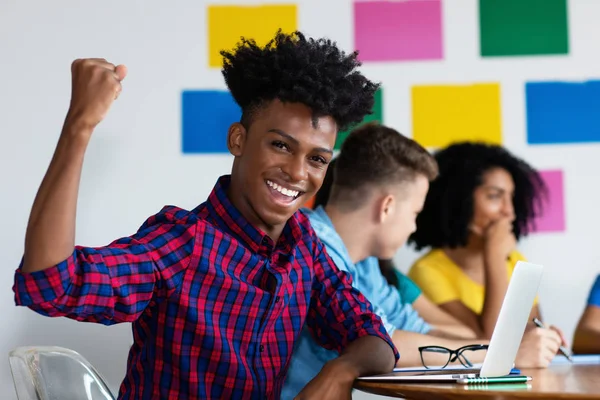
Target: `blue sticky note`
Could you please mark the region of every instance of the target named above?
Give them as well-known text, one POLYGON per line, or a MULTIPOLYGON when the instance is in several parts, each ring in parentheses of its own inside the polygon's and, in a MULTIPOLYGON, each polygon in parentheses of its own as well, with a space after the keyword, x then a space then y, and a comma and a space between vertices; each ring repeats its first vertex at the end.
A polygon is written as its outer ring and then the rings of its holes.
POLYGON ((597 114, 600 109, 600 81, 589 81, 585 82, 526 82, 527 135, 529 144, 573 143, 590 142, 600 142, 600 119, 597 114))
POLYGON ((240 120, 241 110, 229 92, 212 90, 184 90, 182 94, 182 153, 228 153, 227 142, 227 133, 231 124, 240 120))

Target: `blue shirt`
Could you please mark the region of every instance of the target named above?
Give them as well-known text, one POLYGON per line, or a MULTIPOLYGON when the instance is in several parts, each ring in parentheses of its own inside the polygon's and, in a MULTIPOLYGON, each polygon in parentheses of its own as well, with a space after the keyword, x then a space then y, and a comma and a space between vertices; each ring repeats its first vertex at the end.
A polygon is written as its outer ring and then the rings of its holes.
POLYGON ((600 276, 599 274, 590 292, 588 299, 588 305, 591 305, 600 307, 600 276))
MULTIPOLYGON (((338 233, 336 232, 332 222, 321 206, 314 210, 304 210, 320 240, 325 245, 326 251, 339 269, 349 273, 352 277, 352 286, 360 291, 371 303, 375 312, 381 319, 390 336, 397 329, 406 330, 421 333, 428 333, 431 328, 418 314, 409 303, 403 302, 397 289, 387 283, 380 271, 377 258, 373 257, 368 258, 358 263, 353 263, 347 249, 338 233)), ((319 373, 325 363, 337 357, 340 353, 322 348, 314 339, 306 327, 302 331, 299 338, 295 344, 291 362, 282 392, 282 399, 292 399, 301 391, 303 387, 319 373)))

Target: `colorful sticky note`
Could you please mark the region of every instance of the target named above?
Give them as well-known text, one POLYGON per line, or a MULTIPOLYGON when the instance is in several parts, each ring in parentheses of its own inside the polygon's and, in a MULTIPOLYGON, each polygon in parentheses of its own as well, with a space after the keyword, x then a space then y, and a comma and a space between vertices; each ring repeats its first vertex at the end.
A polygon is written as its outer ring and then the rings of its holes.
POLYGON ((231 124, 240 120, 241 110, 229 92, 218 91, 185 90, 182 94, 182 153, 228 153, 227 142, 227 133, 231 124))
POLYGON ((541 215, 534 220, 533 232, 559 232, 565 230, 565 210, 563 172, 560 170, 546 170, 539 172, 548 189, 548 197, 543 207, 541 215))
POLYGON ((502 144, 500 97, 500 86, 496 82, 487 84, 425 86, 413 86, 412 91, 412 110, 413 138, 423 146, 437 148, 446 146, 454 142, 463 141, 478 141, 495 144, 502 144))
POLYGON ((315 195, 308 200, 306 202, 303 206, 305 208, 313 209, 315 201, 315 195))
POLYGON ((363 119, 363 121, 355 126, 350 128, 346 131, 338 132, 335 143, 334 148, 336 150, 341 148, 343 142, 347 137, 353 128, 364 123, 376 121, 383 124, 383 89, 381 88, 375 92, 374 97, 374 105, 371 114, 366 115, 363 119))
POLYGON ((480 31, 480 47, 482 56, 502 56, 552 54, 567 54, 569 50, 567 7, 567 0, 479 0, 480 31))
POLYGON ((528 143, 533 144, 591 142, 600 142, 600 120, 597 115, 600 108, 600 81, 588 81, 586 82, 526 82, 527 135, 528 143))
POLYGON ((207 10, 208 28, 208 58, 210 67, 222 67, 221 50, 230 50, 234 48, 242 36, 249 39, 254 39, 259 46, 263 46, 274 37, 275 33, 281 28, 283 32, 290 33, 297 30, 297 5, 275 4, 271 5, 246 6, 236 5, 209 5, 207 10))
POLYGON ((443 55, 442 34, 442 9, 441 0, 406 0, 402 1, 355 1, 354 6, 354 39, 355 47, 359 52, 359 58, 363 61, 396 61, 441 59, 443 55))

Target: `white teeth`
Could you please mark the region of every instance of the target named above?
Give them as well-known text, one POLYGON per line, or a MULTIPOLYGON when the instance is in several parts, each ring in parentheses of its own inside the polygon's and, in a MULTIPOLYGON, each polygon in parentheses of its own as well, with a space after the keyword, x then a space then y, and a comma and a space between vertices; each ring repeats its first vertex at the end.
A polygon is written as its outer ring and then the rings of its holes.
POLYGON ((289 197, 296 197, 299 193, 299 191, 297 191, 285 188, 271 181, 267 180, 267 184, 274 189, 283 194, 289 197))

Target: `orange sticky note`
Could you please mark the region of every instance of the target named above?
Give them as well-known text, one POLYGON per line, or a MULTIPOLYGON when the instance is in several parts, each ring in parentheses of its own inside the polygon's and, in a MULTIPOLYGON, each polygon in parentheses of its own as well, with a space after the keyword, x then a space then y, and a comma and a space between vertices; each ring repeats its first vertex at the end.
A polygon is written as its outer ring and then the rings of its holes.
POLYGON ((308 200, 306 202, 303 206, 303 207, 312 209, 314 207, 315 199, 315 195, 308 200))

